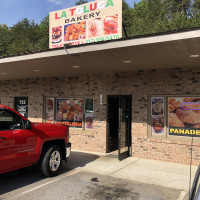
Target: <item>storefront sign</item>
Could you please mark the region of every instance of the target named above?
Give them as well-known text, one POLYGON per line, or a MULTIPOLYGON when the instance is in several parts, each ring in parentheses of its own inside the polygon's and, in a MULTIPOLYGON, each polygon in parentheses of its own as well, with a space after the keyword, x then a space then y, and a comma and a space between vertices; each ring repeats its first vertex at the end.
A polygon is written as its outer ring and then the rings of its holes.
POLYGON ((67 125, 70 127, 82 128, 83 109, 83 99, 81 98, 67 98, 63 99, 57 99, 57 114, 56 118, 57 124, 62 124, 67 125))
POLYGON ((187 136, 200 137, 200 129, 184 128, 177 128, 179 127, 171 128, 170 126, 169 131, 169 135, 185 136, 187 136))
POLYGON ((15 110, 25 117, 27 118, 28 116, 28 97, 15 97, 15 110))
POLYGON ((50 15, 50 25, 49 44, 49 48, 57 48, 62 47, 66 44, 76 45, 96 42, 110 40, 114 39, 118 39, 122 37, 122 0, 98 0, 92 2, 80 5, 75 7, 57 11, 54 12, 50 12, 49 17, 50 15))
POLYGON ((199 106, 200 98, 198 97, 172 97, 168 98, 168 121, 169 135, 189 136, 200 137, 200 113, 199 106))

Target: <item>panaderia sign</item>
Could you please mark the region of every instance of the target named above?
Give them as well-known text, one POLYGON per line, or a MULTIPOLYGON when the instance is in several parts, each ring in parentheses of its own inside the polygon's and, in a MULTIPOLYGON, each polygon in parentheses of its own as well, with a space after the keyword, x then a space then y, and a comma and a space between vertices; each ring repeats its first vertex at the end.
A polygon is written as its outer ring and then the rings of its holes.
POLYGON ((53 12, 50 12, 49 17, 50 17, 49 44, 49 48, 57 48, 62 47, 66 44, 76 45, 96 42, 115 39, 118 39, 122 37, 122 0, 99 0, 74 7, 66 9, 53 12))

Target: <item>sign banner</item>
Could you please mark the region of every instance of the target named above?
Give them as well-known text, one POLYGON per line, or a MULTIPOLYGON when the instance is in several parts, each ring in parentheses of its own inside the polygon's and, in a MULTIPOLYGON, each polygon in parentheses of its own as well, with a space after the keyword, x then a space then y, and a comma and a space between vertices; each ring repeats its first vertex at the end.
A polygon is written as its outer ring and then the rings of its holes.
POLYGON ((187 136, 200 137, 200 129, 188 128, 180 128, 176 127, 172 128, 170 126, 169 131, 169 135, 185 136, 187 136))
POLYGON ((83 109, 83 99, 81 98, 67 98, 65 99, 57 99, 57 114, 56 118, 57 120, 57 124, 62 124, 67 125, 70 127, 82 128, 83 109))
POLYGON ((28 97, 15 97, 15 110, 25 117, 28 118, 28 97))
POLYGON ((51 12, 49 14, 50 20, 49 25, 50 23, 49 36, 49 48, 57 48, 62 47, 66 44, 77 45, 109 40, 122 38, 122 0, 97 0, 92 2, 84 4, 74 7, 62 10, 51 12))
POLYGON ((198 97, 169 97, 168 100, 168 119, 169 135, 189 136, 200 137, 200 105, 199 107, 200 98, 198 97))

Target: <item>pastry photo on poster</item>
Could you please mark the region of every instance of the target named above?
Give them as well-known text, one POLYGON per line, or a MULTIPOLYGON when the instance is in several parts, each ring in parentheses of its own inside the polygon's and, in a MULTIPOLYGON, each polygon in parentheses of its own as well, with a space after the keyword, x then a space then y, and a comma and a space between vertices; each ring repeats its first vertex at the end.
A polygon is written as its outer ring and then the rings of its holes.
POLYGON ((188 136, 192 136, 190 135, 196 136, 200 136, 200 97, 169 97, 168 100, 168 121, 169 135, 188 136))
POLYGON ((164 116, 152 116, 152 134, 164 134, 164 116))
POLYGON ((81 98, 65 98, 63 99, 57 99, 57 123, 60 122, 63 124, 67 125, 70 127, 75 127, 80 128, 82 127, 83 109, 83 99, 81 98))
POLYGON ((89 129, 93 129, 94 117, 93 113, 85 113, 85 127, 89 129))
POLYGON ((151 115, 153 116, 157 115, 161 116, 160 115, 164 116, 164 97, 152 97, 151 100, 151 115))

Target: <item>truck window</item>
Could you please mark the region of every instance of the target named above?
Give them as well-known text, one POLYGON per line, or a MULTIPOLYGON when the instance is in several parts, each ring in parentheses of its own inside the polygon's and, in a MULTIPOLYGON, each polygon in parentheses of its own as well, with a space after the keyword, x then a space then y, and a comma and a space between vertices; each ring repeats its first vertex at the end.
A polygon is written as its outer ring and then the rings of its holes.
POLYGON ((21 117, 14 113, 8 110, 2 109, 0 109, 0 131, 7 130, 14 130, 21 129, 23 128, 22 124, 22 120, 21 117))

